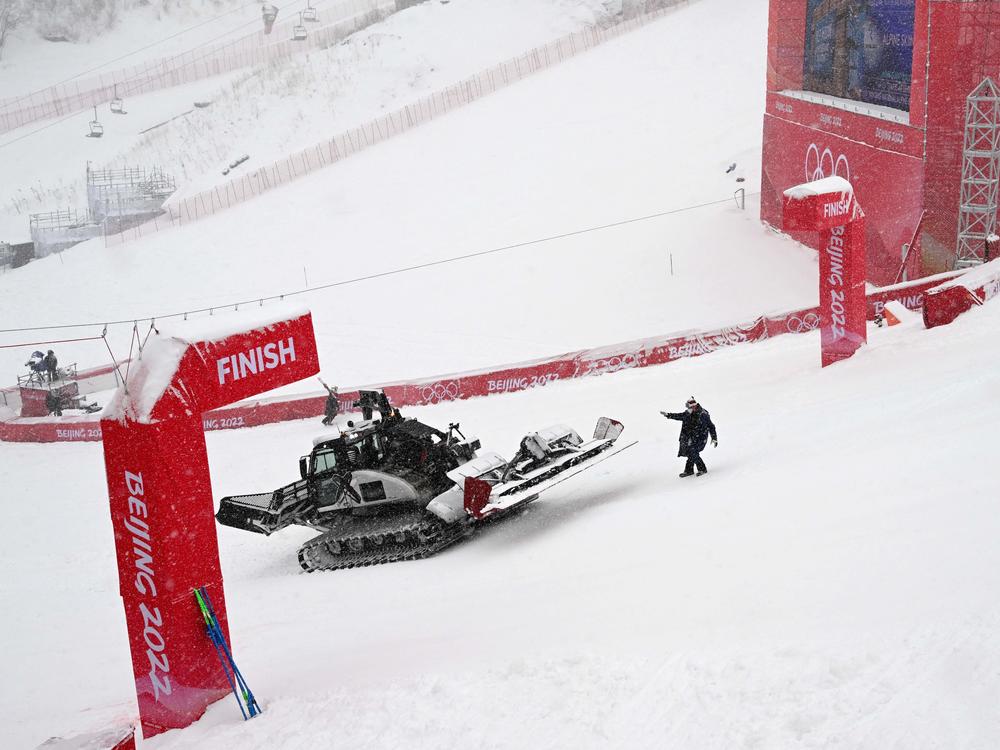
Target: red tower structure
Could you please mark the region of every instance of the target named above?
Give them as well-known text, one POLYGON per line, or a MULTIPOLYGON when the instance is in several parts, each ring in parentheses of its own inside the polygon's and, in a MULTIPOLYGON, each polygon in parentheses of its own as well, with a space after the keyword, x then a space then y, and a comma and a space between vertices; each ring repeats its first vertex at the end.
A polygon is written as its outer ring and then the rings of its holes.
MULTIPOLYGON (((968 97, 988 77, 1000 82, 1000 3, 995 0, 770 0, 767 69, 767 95, 763 142, 761 220, 781 228, 783 191, 800 183, 839 175, 853 184, 858 199, 865 207, 867 226, 866 280, 879 285, 955 268, 963 178, 964 127, 968 97)), ((792 232, 798 240, 815 245, 816 235, 792 232)))

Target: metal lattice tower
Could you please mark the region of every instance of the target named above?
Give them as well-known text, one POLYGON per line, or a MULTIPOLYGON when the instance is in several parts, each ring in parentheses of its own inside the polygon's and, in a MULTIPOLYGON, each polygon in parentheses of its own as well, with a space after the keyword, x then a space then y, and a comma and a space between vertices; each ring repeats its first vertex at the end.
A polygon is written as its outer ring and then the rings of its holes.
POLYGON ((956 267, 963 268, 983 263, 986 237, 997 232, 998 197, 1000 197, 1000 89, 990 77, 986 77, 967 98, 965 112, 963 162, 960 200, 956 267))

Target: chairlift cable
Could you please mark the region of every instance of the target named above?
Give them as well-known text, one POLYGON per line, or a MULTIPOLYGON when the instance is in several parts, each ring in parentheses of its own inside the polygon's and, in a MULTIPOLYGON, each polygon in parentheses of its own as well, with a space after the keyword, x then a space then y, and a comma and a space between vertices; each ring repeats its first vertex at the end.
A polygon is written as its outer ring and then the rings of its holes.
MULTIPOLYGON (((257 4, 254 2, 246 2, 236 8, 205 20, 199 23, 168 36, 98 65, 82 71, 70 77, 23 95, 18 96, 10 100, 7 104, 13 104, 22 100, 44 92, 49 89, 69 82, 89 73, 97 71, 115 62, 125 59, 171 39, 189 32, 206 24, 219 19, 243 9, 248 6, 257 4)), ((259 21, 255 20, 232 28, 230 32, 259 21)), ((209 41, 215 41, 220 37, 217 37, 209 41)))
POLYGON ((102 336, 89 337, 66 339, 41 341, 27 342, 16 344, 6 344, 0 345, 0 349, 13 348, 21 348, 33 346, 42 346, 52 344, 56 344, 100 340, 102 336))
MULTIPOLYGON (((364 282, 500 253, 567 238, 619 227, 676 214, 727 203, 732 200, 731 196, 725 198, 617 221, 606 224, 520 242, 500 247, 427 262, 301 289, 263 297, 256 297, 236 302, 217 304, 210 307, 144 317, 108 321, 104 325, 136 324, 138 320, 168 319, 208 312, 224 308, 280 300, 290 297, 364 282)), ((34 331, 94 327, 102 323, 90 322, 0 329, 0 334, 34 331)), ((759 195, 761 191, 755 191, 746 195, 759 195)))

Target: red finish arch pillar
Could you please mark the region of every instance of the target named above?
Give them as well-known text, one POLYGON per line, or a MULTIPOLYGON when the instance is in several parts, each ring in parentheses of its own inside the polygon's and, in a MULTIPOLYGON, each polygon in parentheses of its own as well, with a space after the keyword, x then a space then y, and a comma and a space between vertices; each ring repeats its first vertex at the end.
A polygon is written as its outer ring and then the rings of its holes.
POLYGON ((196 336, 174 337, 160 334, 151 339, 129 377, 127 390, 120 388, 102 418, 103 445, 122 599, 124 605, 143 736, 147 738, 169 729, 187 726, 201 716, 209 704, 225 696, 230 690, 191 591, 203 585, 209 589, 222 629, 229 638, 202 413, 316 374, 319 368, 311 314, 285 311, 254 319, 252 328, 237 316, 227 329, 212 318, 213 327, 196 336))
POLYGON ((849 357, 866 342, 866 309, 865 286, 866 243, 864 214, 855 198, 851 184, 841 177, 831 177, 795 186, 783 192, 783 230, 816 231, 820 233, 819 267, 819 300, 822 358, 823 367, 849 357))

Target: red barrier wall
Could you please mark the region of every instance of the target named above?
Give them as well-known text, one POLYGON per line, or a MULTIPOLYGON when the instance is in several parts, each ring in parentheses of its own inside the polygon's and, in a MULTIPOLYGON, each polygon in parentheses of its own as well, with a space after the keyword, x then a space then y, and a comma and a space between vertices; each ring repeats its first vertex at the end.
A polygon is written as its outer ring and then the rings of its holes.
MULTIPOLYGON (((394 404, 400 407, 431 404, 458 399, 512 392, 543 386, 558 380, 616 372, 622 370, 661 364, 712 352, 725 347, 791 333, 806 333, 819 327, 819 308, 812 307, 762 316, 751 323, 707 332, 692 332, 621 343, 491 370, 437 376, 408 383, 394 383, 370 386, 384 388, 394 404)), ((322 415, 326 394, 254 400, 206 412, 201 422, 205 430, 232 429, 314 417, 322 415)), ((17 419, 0 423, 0 441, 25 442, 97 441, 102 440, 100 424, 94 417, 65 417, 61 419, 17 419)), ((872 320, 888 301, 898 300, 911 310, 921 310, 926 290, 963 273, 953 272, 875 290, 867 298, 867 319, 872 320)), ((342 404, 357 398, 357 391, 341 390, 342 404)))
POLYGON ((926 294, 923 315, 925 326, 929 328, 950 323, 956 318, 974 307, 979 306, 1000 295, 1000 258, 989 263, 971 270, 962 276, 945 282, 928 290, 926 294))

